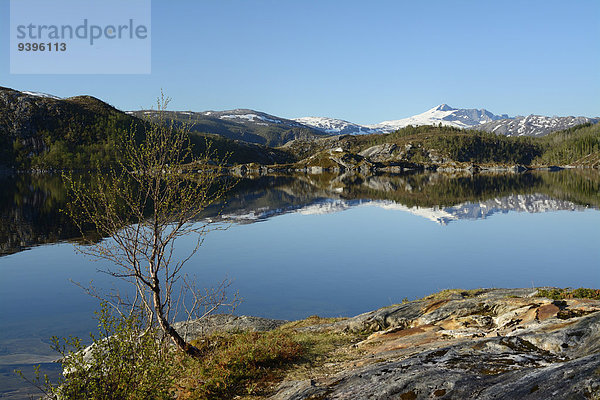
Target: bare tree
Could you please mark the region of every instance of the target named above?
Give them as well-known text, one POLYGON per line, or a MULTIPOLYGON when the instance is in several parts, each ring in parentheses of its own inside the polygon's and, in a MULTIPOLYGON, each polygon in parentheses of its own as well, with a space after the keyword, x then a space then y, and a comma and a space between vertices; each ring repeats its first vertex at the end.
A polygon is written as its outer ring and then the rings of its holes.
MULTIPOLYGON (((132 128, 120 149, 118 165, 91 185, 69 176, 71 200, 67 211, 83 232, 88 232, 91 224, 92 231, 108 239, 78 247, 81 252, 112 262, 114 267, 104 272, 130 282, 135 288, 135 298, 127 304, 130 308, 144 311, 149 327, 156 323, 178 348, 195 357, 199 356, 199 350, 191 345, 173 328, 172 324, 181 295, 175 299, 176 286, 192 289, 188 280, 182 279, 182 268, 201 245, 205 234, 211 229, 210 222, 201 222, 200 213, 221 198, 230 185, 221 173, 222 164, 215 163, 209 145, 201 157, 194 156, 189 140, 189 130, 163 119, 170 99, 161 94, 157 102, 157 119, 146 125, 142 132, 132 128), (196 241, 193 249, 184 256, 175 253, 175 244, 180 237, 194 235, 196 241)), ((194 289, 192 293, 183 294, 193 299, 191 306, 184 307, 189 319, 198 310, 201 316, 211 312, 227 300, 224 294, 226 284, 216 291, 201 292, 194 289)), ((117 308, 124 307, 121 299, 113 304, 117 308)))

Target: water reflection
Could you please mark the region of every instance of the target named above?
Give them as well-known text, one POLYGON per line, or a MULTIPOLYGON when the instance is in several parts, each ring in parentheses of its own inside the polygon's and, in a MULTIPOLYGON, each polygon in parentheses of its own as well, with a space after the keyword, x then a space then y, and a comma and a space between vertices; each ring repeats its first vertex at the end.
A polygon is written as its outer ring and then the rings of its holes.
MULTIPOLYGON (((596 287, 600 284, 598 233, 600 211, 540 213, 558 210, 600 209, 600 174, 596 171, 563 171, 497 175, 454 175, 417 173, 398 175, 335 175, 259 176, 242 178, 223 203, 207 209, 201 218, 225 218, 239 222, 228 230, 210 232, 199 253, 191 259, 186 271, 208 287, 226 278, 234 279, 233 291, 238 291, 245 299, 235 313, 285 319, 297 319, 316 314, 324 316, 351 316, 408 298, 416 298, 446 288, 549 286, 596 287), (469 221, 500 213, 505 214, 476 224, 469 221)), ((42 247, 0 258, 0 321, 0 398, 12 388, 22 388, 23 383, 12 375, 13 368, 56 359, 47 342, 50 335, 85 337, 96 325, 91 316, 98 307, 95 300, 70 283, 69 279, 107 289, 123 284, 95 271, 110 266, 75 253, 69 244, 42 247)), ((78 240, 79 233, 60 209, 65 207, 67 194, 60 176, 17 176, 0 178, 0 251, 6 256, 40 244, 78 240)), ((177 248, 184 252, 196 243, 183 239, 177 248)))
POLYGON ((19 252, 32 246, 77 238, 80 231, 71 223, 69 218, 59 210, 65 206, 67 192, 64 184, 60 176, 48 175, 20 175, 0 177, 0 186, 2 190, 0 194, 0 256, 19 252))
MULTIPOLYGON (((223 203, 212 206, 202 214, 203 218, 232 220, 242 223, 252 223, 289 212, 314 213, 335 212, 358 206, 370 205, 410 212, 444 225, 456 220, 485 218, 500 212, 518 211, 532 213, 561 210, 583 210, 587 208, 600 208, 600 174, 592 170, 565 171, 554 172, 533 172, 518 174, 462 174, 416 173, 396 175, 378 175, 366 176, 355 174, 336 175, 328 174, 242 177, 223 203)), ((0 255, 12 254, 37 245, 79 239, 79 231, 62 211, 67 201, 67 194, 62 177, 55 175, 19 175, 0 177, 0 255)))

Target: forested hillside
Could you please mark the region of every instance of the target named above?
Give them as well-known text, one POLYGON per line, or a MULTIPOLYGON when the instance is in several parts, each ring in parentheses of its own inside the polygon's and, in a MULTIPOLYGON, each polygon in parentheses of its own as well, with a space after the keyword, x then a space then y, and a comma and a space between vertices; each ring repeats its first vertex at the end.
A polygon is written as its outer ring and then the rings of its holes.
POLYGON ((115 145, 129 129, 142 129, 142 122, 91 96, 81 96, 58 100, 50 97, 34 96, 5 88, 0 88, 0 165, 22 168, 89 168, 97 164, 106 165, 115 161, 115 145))
MULTIPOLYGON (((0 167, 25 170, 76 169, 91 169, 107 167, 114 164, 119 156, 118 144, 128 132, 135 132, 141 136, 150 123, 123 112, 96 98, 89 96, 80 96, 64 99, 35 95, 0 87, 0 167)), ((246 143, 200 132, 191 132, 191 138, 196 153, 203 152, 208 142, 216 152, 215 157, 234 163, 245 163, 256 162, 264 164, 272 164, 294 161, 286 152, 259 145, 246 143)))
POLYGON ((544 148, 544 151, 537 161, 541 164, 557 164, 562 165, 566 164, 588 166, 600 166, 600 123, 582 125, 547 135, 540 140, 544 148))
POLYGON ((298 141, 287 144, 285 148, 303 160, 303 164, 309 166, 323 166, 327 168, 336 168, 345 164, 365 167, 402 165, 406 166, 441 167, 464 167, 466 163, 489 167, 519 165, 532 167, 555 166, 579 166, 598 167, 600 158, 600 124, 591 125, 587 124, 554 133, 544 137, 509 137, 491 133, 445 126, 409 126, 388 134, 356 135, 343 135, 310 142, 298 141))

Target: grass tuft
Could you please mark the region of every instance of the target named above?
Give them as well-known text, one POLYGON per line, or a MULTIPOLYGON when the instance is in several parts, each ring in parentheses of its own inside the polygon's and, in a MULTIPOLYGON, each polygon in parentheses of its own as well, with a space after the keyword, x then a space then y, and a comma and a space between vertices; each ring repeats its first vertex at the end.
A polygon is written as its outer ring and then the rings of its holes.
POLYGON ((580 288, 575 289, 569 288, 551 288, 549 289, 538 289, 537 297, 544 297, 556 300, 568 299, 583 298, 593 299, 600 300, 600 289, 580 288))
POLYGON ((468 290, 460 289, 446 289, 441 291, 427 296, 422 299, 427 300, 441 300, 448 299, 456 295, 460 295, 464 298, 473 298, 477 296, 486 292, 486 290, 482 289, 472 289, 468 290))
POLYGON ((219 333, 191 342, 205 354, 201 360, 185 359, 184 373, 178 381, 177 397, 183 399, 200 399, 257 398, 269 394, 273 387, 285 377, 290 375, 303 380, 326 364, 331 364, 344 359, 346 345, 358 341, 356 337, 342 333, 326 332, 300 332, 297 328, 334 322, 340 318, 322 318, 313 316, 303 320, 289 323, 275 330, 266 332, 219 333))

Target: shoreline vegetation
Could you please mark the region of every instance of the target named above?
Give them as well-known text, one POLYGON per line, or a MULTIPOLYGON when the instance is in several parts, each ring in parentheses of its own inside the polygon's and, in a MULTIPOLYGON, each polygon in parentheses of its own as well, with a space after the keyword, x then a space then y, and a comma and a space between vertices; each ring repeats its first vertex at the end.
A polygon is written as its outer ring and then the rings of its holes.
MULTIPOLYGON (((449 289, 418 299, 384 307, 349 318, 322 318, 315 316, 291 322, 251 317, 217 314, 195 326, 192 321, 179 327, 202 353, 203 358, 193 359, 179 353, 155 360, 151 373, 160 373, 162 398, 201 399, 277 399, 354 398, 358 396, 383 399, 394 395, 401 399, 494 397, 503 399, 516 398, 570 398, 597 399, 600 394, 600 347, 600 289, 522 288, 524 289, 449 289)), ((96 355, 88 348, 85 358, 78 358, 79 363, 93 363, 101 360, 103 366, 113 368, 116 361, 105 354, 96 355)), ((131 392, 155 389, 156 381, 129 382, 131 392)), ((106 384, 115 385, 123 378, 105 375, 106 384)), ((63 388, 68 388, 70 378, 80 383, 85 377, 68 375, 63 388)), ((135 349, 114 344, 110 348, 128 352, 135 349)), ((118 373, 129 367, 119 360, 118 373)), ((155 344, 146 340, 142 353, 155 344)), ((125 330, 121 326, 115 333, 119 337, 125 330)), ((66 365, 73 367, 73 360, 66 365)))

